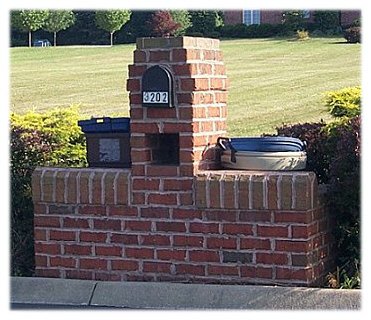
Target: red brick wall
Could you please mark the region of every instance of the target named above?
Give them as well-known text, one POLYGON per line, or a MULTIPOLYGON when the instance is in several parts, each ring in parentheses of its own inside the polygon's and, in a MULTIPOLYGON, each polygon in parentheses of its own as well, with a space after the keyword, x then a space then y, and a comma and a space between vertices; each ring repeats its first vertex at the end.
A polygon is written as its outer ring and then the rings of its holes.
POLYGON ((354 20, 359 19, 361 16, 361 11, 354 10, 352 11, 342 11, 341 18, 341 23, 344 27, 345 26, 352 24, 354 20))
POLYGON ((261 13, 261 23, 264 24, 278 24, 282 23, 282 15, 283 11, 274 11, 262 10, 261 13))
MULTIPOLYGON (((314 173, 257 173, 226 171, 209 171, 201 172, 195 176, 195 199, 192 206, 169 206, 165 197, 162 206, 137 206, 131 191, 135 183, 130 170, 112 169, 81 169, 39 168, 33 174, 33 194, 35 206, 35 246, 36 272, 37 276, 105 280, 116 280, 171 281, 217 283, 252 283, 298 285, 308 286, 322 283, 331 263, 331 245, 330 224, 323 205, 319 202, 316 179, 314 173)), ((147 183, 151 186, 152 179, 148 177, 147 183)))
POLYGON ((227 25, 231 25, 243 23, 243 15, 242 10, 227 10, 229 11, 224 11, 224 23, 227 25))
POLYGON ((215 145, 217 137, 225 134, 227 79, 218 40, 186 37, 182 38, 155 38, 139 39, 134 54, 134 64, 130 65, 127 86, 130 93, 132 169, 87 168, 83 169, 39 168, 34 171, 32 182, 34 217, 36 272, 37 276, 103 280, 177 281, 211 283, 255 283, 311 286, 322 282, 331 264, 331 243, 329 219, 319 199, 315 174, 308 172, 257 172, 225 170, 210 171, 219 167, 215 145), (165 63, 174 73, 176 92, 176 107, 171 109, 157 108, 144 108, 141 104, 141 77, 148 66, 165 63), (152 165, 150 156, 151 150, 148 134, 179 133, 179 165, 152 165))
MULTIPOLYGON (((267 23, 270 24, 280 24, 282 21, 282 16, 283 10, 261 10, 261 24, 267 23)), ((225 17, 224 21, 226 25, 232 25, 242 23, 243 18, 242 17, 243 13, 242 10, 231 10, 227 11, 224 11, 224 17, 225 17)), ((361 11, 353 10, 342 10, 341 13, 341 25, 344 26, 350 25, 354 20, 360 18, 361 14, 361 11)), ((310 11, 310 16, 308 20, 310 22, 314 22, 314 10, 310 11)))

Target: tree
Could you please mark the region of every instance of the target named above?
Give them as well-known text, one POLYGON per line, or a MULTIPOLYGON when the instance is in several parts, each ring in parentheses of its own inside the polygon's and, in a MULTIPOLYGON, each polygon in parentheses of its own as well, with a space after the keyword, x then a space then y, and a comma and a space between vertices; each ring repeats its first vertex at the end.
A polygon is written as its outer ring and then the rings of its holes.
POLYGON ((304 12, 299 10, 297 11, 285 11, 282 15, 282 23, 288 26, 291 30, 296 31, 296 30, 304 28, 305 23, 304 12))
POLYGON ((150 36, 151 32, 151 27, 148 21, 150 21, 154 12, 156 12, 152 10, 145 10, 141 11, 132 11, 129 22, 125 24, 121 30, 117 32, 116 38, 120 41, 130 43, 135 43, 136 39, 140 37, 146 37, 150 36))
POLYGON ((113 34, 122 28, 122 26, 130 20, 131 12, 130 10, 111 10, 109 11, 97 11, 95 14, 95 20, 97 27, 98 27, 106 31, 110 32, 110 43, 113 47, 113 34))
POLYGON ((180 25, 180 26, 174 33, 175 36, 181 36, 185 35, 188 29, 192 26, 191 17, 188 11, 186 10, 172 10, 174 11, 170 11, 170 13, 174 21, 180 25))
POLYGON ((189 31, 193 33, 201 33, 206 36, 216 31, 217 28, 224 25, 222 14, 218 11, 200 10, 202 11, 190 11, 192 26, 189 31))
POLYGON ((33 46, 32 45, 32 32, 40 29, 43 25, 49 14, 49 10, 23 10, 17 11, 12 12, 11 19, 12 26, 21 31, 26 31, 29 35, 28 40, 29 38, 29 47, 33 46))
POLYGON ((49 12, 49 15, 45 22, 43 29, 54 34, 54 46, 56 46, 56 40, 57 32, 64 30, 71 26, 75 23, 75 16, 73 12, 72 11, 62 10, 53 10, 49 12))
POLYGON ((152 31, 152 35, 156 36, 165 37, 173 36, 180 26, 180 24, 175 22, 172 17, 169 11, 157 11, 152 15, 152 19, 150 22, 152 31))
POLYGON ((314 14, 314 22, 322 32, 330 31, 334 31, 337 29, 341 28, 340 24, 339 13, 340 11, 331 11, 321 10, 319 11, 315 11, 314 14))

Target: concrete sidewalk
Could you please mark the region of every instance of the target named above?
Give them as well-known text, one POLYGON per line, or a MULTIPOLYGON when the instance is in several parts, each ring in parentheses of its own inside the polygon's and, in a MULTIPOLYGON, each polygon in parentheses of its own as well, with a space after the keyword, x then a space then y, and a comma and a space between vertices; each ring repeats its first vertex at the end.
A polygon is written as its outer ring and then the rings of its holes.
POLYGON ((111 308, 173 310, 228 309, 244 309, 267 310, 277 309, 296 310, 314 309, 321 310, 360 310, 361 290, 345 290, 331 289, 238 285, 212 285, 167 283, 129 282, 109 282, 82 280, 12 277, 11 282, 11 309, 42 309, 111 308))

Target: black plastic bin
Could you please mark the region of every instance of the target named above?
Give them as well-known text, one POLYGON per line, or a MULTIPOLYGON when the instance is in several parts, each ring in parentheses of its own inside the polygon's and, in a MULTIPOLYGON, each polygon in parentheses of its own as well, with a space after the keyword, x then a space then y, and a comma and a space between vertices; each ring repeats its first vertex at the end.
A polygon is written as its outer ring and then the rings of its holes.
POLYGON ((131 166, 130 153, 130 118, 123 117, 117 118, 104 117, 102 118, 93 118, 89 120, 84 120, 78 121, 78 124, 82 129, 86 137, 87 145, 87 158, 89 167, 123 168, 128 168, 131 166))

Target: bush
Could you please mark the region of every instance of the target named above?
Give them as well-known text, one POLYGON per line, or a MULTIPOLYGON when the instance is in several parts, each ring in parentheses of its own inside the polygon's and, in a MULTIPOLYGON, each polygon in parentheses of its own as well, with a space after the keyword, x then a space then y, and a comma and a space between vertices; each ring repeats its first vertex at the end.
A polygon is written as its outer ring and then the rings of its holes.
POLYGON ((35 167, 50 160, 53 149, 53 144, 51 135, 38 130, 26 129, 17 125, 11 124, 10 142, 11 152, 11 250, 11 273, 15 276, 32 276, 34 266, 33 227, 33 206, 32 201, 31 178, 32 173, 35 167))
POLYGON ((356 289, 361 287, 361 275, 358 260, 354 261, 349 261, 341 268, 337 267, 335 272, 329 273, 327 277, 328 282, 328 286, 332 288, 347 289, 352 289, 356 288, 356 289), (354 275, 350 277, 348 275, 349 272, 354 275))
POLYGON ((305 40, 309 40, 309 32, 305 30, 297 30, 296 33, 296 39, 301 41, 305 40))
POLYGON ((254 24, 255 25, 235 24, 237 25, 227 25, 223 26, 220 30, 222 37, 231 38, 266 38, 270 37, 281 36, 287 34, 288 30, 286 26, 281 24, 262 24, 258 25, 254 24))
POLYGON ((325 94, 324 102, 328 109, 331 115, 335 117, 353 117, 361 114, 361 88, 358 86, 354 87, 350 87, 335 91, 327 92, 325 94))
POLYGON ((230 25, 226 25, 221 28, 221 33, 222 37, 233 38, 243 38, 247 35, 246 34, 247 25, 241 23, 241 24, 230 25))
POLYGON ((304 17, 304 11, 298 10, 296 11, 287 11, 283 12, 282 17, 282 23, 292 30, 294 31, 303 28, 306 22, 306 20, 304 17))
POLYGON ((307 143, 307 147, 306 151, 307 155, 307 170, 316 172, 319 183, 327 183, 329 180, 329 169, 331 158, 329 147, 327 143, 328 136, 324 129, 326 124, 322 122, 317 123, 309 123, 290 125, 284 125, 276 129, 279 136, 285 136, 298 138, 307 143))
POLYGON ((73 107, 61 109, 57 108, 45 113, 38 113, 31 111, 23 115, 12 113, 11 116, 11 124, 24 128, 24 129, 37 130, 51 136, 52 142, 55 146, 52 152, 51 158, 48 165, 53 165, 73 167, 83 167, 87 165, 86 156, 86 147, 85 138, 80 127, 76 124, 79 119, 78 106, 71 106, 73 107))
POLYGON ((273 37, 283 33, 285 29, 284 30, 285 27, 281 25, 262 24, 258 25, 254 24, 253 25, 249 25, 246 30, 247 34, 246 34, 248 38, 262 38, 273 37))
POLYGON ((86 157, 85 138, 77 124, 78 114, 76 107, 65 109, 56 109, 44 114, 30 112, 24 115, 11 114, 11 132, 10 136, 11 160, 10 166, 11 170, 11 266, 11 272, 13 276, 32 276, 34 268, 33 223, 33 209, 31 183, 31 176, 36 166, 52 165, 73 167, 74 166, 86 166, 86 157))
MULTIPOLYGON (((334 235, 338 253, 336 263, 342 271, 342 276, 336 280, 339 287, 343 281, 355 281, 359 276, 358 269, 352 267, 360 262, 360 121, 360 115, 352 118, 342 118, 327 125, 323 123, 299 124, 277 128, 278 135, 295 137, 307 142, 307 170, 314 171, 317 175, 319 182, 327 184, 327 192, 326 197, 329 213, 335 218, 334 235)), ((334 275, 330 274, 329 280, 334 282, 334 275)))
POLYGON ((187 31, 187 36, 196 37, 203 37, 204 35, 203 33, 199 32, 190 32, 188 33, 187 31))
POLYGON ((331 161, 329 169, 328 206, 331 213, 336 216, 335 235, 339 251, 338 261, 338 265, 342 266, 349 261, 360 261, 360 167, 360 148, 361 122, 360 115, 349 119, 345 118, 328 127, 329 142, 332 143, 334 151, 331 161))
POLYGON ((326 197, 329 213, 335 218, 334 235, 338 251, 337 260, 337 270, 328 277, 329 285, 333 287, 343 287, 352 288, 360 286, 360 273, 358 268, 360 259, 360 160, 361 128, 360 107, 361 103, 360 96, 360 86, 327 93, 325 102, 330 112, 336 119, 328 124, 320 123, 311 123, 299 124, 277 128, 278 135, 295 137, 307 142, 307 169, 316 173, 320 183, 324 183, 328 185, 326 197))
POLYGON ((219 39, 220 37, 220 32, 216 31, 212 31, 214 32, 211 32, 204 34, 204 36, 210 38, 219 39))
POLYGON ((339 12, 337 11, 328 11, 323 10, 319 11, 315 11, 314 14, 314 22, 316 26, 316 28, 322 31, 323 32, 325 32, 333 30, 337 30, 340 25, 339 16, 339 12))
POLYGON ((203 35, 209 34, 215 31, 224 24, 222 14, 220 11, 204 10, 198 10, 196 11, 189 11, 190 16, 192 25, 187 29, 187 35, 191 34, 200 33, 203 35))
POLYGON ((361 27, 351 27, 347 29, 346 29, 344 33, 344 37, 347 41, 349 43, 360 43, 361 41, 361 27))

